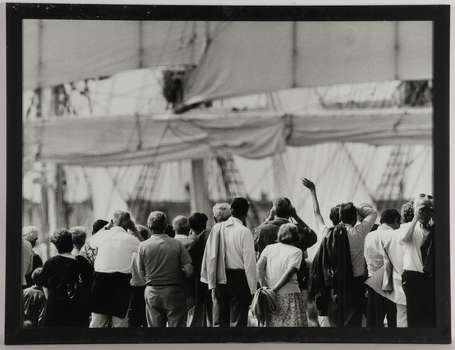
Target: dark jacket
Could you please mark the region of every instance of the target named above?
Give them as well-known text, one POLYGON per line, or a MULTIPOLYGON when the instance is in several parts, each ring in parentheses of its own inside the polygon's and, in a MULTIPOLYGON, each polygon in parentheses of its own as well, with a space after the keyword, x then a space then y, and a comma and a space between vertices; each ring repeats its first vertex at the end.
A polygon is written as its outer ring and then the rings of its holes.
POLYGON ((432 278, 434 274, 434 228, 431 228, 430 232, 421 247, 421 253, 423 265, 423 271, 428 277, 432 278))
MULTIPOLYGON (((256 233, 255 240, 255 247, 256 251, 260 254, 267 245, 274 244, 277 240, 277 236, 280 226, 287 223, 291 222, 287 219, 282 218, 278 218, 268 222, 262 224, 256 228, 255 233, 256 233)), ((300 239, 296 246, 304 251, 315 244, 317 240, 317 235, 311 228, 304 224, 297 224, 296 226, 298 227, 300 239)))
MULTIPOLYGON (((255 233, 256 233, 255 240, 255 249, 260 254, 264 249, 268 245, 276 243, 277 239, 277 236, 280 226, 290 222, 288 219, 278 218, 263 224, 256 228, 255 233)), ((304 252, 310 247, 316 243, 317 239, 316 233, 309 227, 305 224, 297 224, 300 240, 294 245, 299 248, 304 252)), ((297 273, 297 277, 299 284, 301 290, 307 289, 309 272, 305 259, 302 259, 301 267, 297 273)))
POLYGON ((326 237, 324 237, 318 250, 313 260, 310 273, 310 278, 309 299, 315 301, 320 315, 328 315, 332 324, 333 323, 338 327, 344 327, 349 321, 352 315, 353 309, 352 291, 353 281, 352 263, 351 262, 349 242, 346 228, 342 224, 330 229, 326 237))

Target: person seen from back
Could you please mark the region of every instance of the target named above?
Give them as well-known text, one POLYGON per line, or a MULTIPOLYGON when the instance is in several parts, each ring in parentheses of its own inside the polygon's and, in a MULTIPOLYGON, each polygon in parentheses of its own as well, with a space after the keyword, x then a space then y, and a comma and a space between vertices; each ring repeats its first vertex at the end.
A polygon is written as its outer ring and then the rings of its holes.
MULTIPOLYGON (((36 251, 36 244, 38 240, 39 234, 39 229, 34 226, 25 226, 22 231, 22 235, 24 240, 30 243, 32 250, 32 262, 29 268, 29 272, 25 276, 27 286, 31 286, 33 283, 31 276, 31 273, 37 268, 43 266, 43 262, 40 256, 36 251)), ((29 251, 29 249, 26 250, 29 251)))
POLYGON ((23 290, 23 302, 24 318, 24 322, 30 322, 32 328, 37 328, 41 324, 46 303, 46 298, 43 291, 42 286, 42 268, 38 267, 32 272, 31 277, 34 285, 23 290))
MULTIPOLYGON (((395 209, 387 209, 382 212, 380 220, 380 224, 377 229, 371 232, 366 236, 364 248, 364 255, 366 260, 368 275, 371 279, 375 273, 380 273, 380 277, 384 275, 384 255, 389 260, 386 248, 389 243, 391 234, 393 235, 395 231, 400 227, 401 217, 400 213, 395 209)), ((368 299, 367 302, 367 327, 378 328, 384 327, 384 319, 386 318, 388 328, 397 327, 397 310, 396 303, 389 298, 384 296, 383 285, 382 282, 380 286, 367 286, 368 299)))
POLYGON ((289 223, 280 226, 278 233, 277 242, 266 246, 260 256, 257 266, 258 278, 262 287, 267 287, 277 294, 277 308, 272 314, 268 326, 275 327, 307 327, 306 303, 300 289, 297 277, 303 258, 303 251, 295 246, 296 242, 299 240, 298 229, 296 225, 289 223))
POLYGON ((346 227, 351 258, 353 278, 352 295, 355 311, 349 323, 350 326, 361 326, 362 316, 364 312, 365 302, 364 298, 365 292, 364 282, 367 276, 366 262, 364 256, 364 242, 366 237, 371 230, 377 217, 377 211, 369 205, 364 205, 357 209, 352 202, 340 204, 340 218, 342 223, 346 227), (357 223, 358 215, 359 211, 364 218, 361 223, 357 223))
MULTIPOLYGON (((246 220, 249 208, 249 202, 245 198, 239 197, 233 199, 231 206, 231 216, 227 220, 216 225, 213 229, 220 228, 220 237, 225 251, 218 254, 223 254, 225 270, 225 283, 217 283, 214 289, 214 300, 213 321, 215 326, 228 327, 246 327, 248 322, 248 316, 249 306, 257 287, 256 264, 253 236, 251 232, 246 226, 246 220)), ((209 282, 204 279, 203 283, 209 282)))
POLYGON ((175 234, 174 238, 180 241, 185 247, 185 248, 189 249, 193 243, 194 239, 190 234, 190 227, 189 222, 187 217, 182 215, 178 215, 180 216, 175 217, 173 221, 172 222, 172 226, 175 232, 175 234))
POLYGON ((56 247, 58 254, 48 259, 44 264, 41 276, 43 290, 47 300, 43 320, 43 326, 48 327, 88 327, 88 316, 84 307, 81 307, 84 298, 80 294, 80 286, 84 284, 92 276, 93 270, 88 261, 81 257, 72 255, 71 252, 73 248, 72 235, 70 231, 66 229, 59 229, 51 236, 51 241, 56 247))
POLYGON ((137 231, 128 211, 118 211, 114 213, 109 229, 99 232, 94 236, 92 236, 89 243, 91 247, 97 249, 97 253, 94 265, 95 270, 92 288, 92 316, 90 324, 90 328, 122 327, 128 327, 127 313, 130 300, 130 282, 132 275, 132 268, 133 260, 139 245, 139 239, 127 231, 137 231))
POLYGON ((165 232, 167 225, 167 216, 162 212, 158 211, 154 211, 150 213, 147 221, 147 225, 151 232, 151 236, 148 240, 141 242, 138 249, 137 260, 138 270, 142 275, 146 284, 145 292, 146 314, 148 327, 185 327, 187 319, 187 309, 185 292, 183 287, 185 280, 191 276, 193 272, 193 268, 191 264, 191 258, 187 250, 179 240, 169 237, 165 232))

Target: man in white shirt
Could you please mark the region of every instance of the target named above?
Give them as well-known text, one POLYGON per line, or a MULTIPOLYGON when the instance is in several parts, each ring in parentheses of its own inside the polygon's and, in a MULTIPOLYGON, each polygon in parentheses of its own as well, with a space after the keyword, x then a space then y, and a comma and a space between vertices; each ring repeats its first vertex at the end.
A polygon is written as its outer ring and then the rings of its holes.
POLYGON ((434 327, 434 288, 432 276, 424 272, 424 260, 421 249, 427 239, 432 237, 434 228, 433 215, 433 203, 432 196, 422 194, 415 199, 413 205, 414 213, 414 217, 401 240, 404 252, 403 257, 403 268, 402 283, 406 298, 408 327, 434 327))
POLYGON ((122 211, 117 211, 114 216, 111 222, 111 228, 100 232, 91 238, 89 243, 91 247, 98 250, 94 265, 94 279, 92 291, 93 310, 90 328, 113 327, 128 327, 128 322, 126 316, 129 304, 130 294, 130 284, 132 269, 133 259, 139 247, 139 239, 126 231, 130 230, 136 232, 135 224, 132 221, 128 212, 122 211))
POLYGON ((367 235, 371 230, 377 217, 377 211, 369 205, 362 205, 358 210, 351 202, 341 204, 340 209, 340 217, 341 221, 345 226, 347 231, 350 249, 353 277, 354 278, 352 287, 353 299, 355 303, 354 307, 355 311, 348 325, 360 327, 364 310, 365 304, 364 296, 365 292, 365 287, 364 282, 367 276, 367 272, 364 254, 364 242, 367 235), (362 222, 357 223, 358 213, 364 218, 362 222))
POLYGON ((247 214, 249 209, 249 204, 247 200, 239 197, 234 199, 231 205, 231 211, 232 215, 224 224, 224 228, 222 232, 222 238, 224 241, 227 284, 221 284, 216 286, 214 294, 217 306, 214 310, 214 325, 224 327, 246 327, 248 322, 248 316, 249 306, 257 287, 256 264, 254 244, 253 236, 250 230, 245 226, 247 214))
POLYGON ((185 247, 187 249, 189 249, 193 243, 194 242, 194 238, 190 236, 190 229, 189 222, 187 217, 182 215, 180 215, 175 217, 172 223, 173 228, 175 232, 174 240, 175 239, 176 239, 182 243, 185 247))
MULTIPOLYGON (((380 222, 381 224, 378 229, 369 233, 365 240, 364 253, 366 261, 368 273, 368 277, 372 277, 375 272, 381 269, 384 265, 384 242, 390 242, 390 233, 399 228, 401 219, 400 213, 395 209, 387 209, 382 212, 380 222)), ((387 328, 397 327, 397 310, 394 302, 383 296, 380 290, 376 291, 373 287, 367 286, 368 293, 367 310, 367 327, 376 328, 380 328, 384 327, 384 318, 387 317, 387 328)))

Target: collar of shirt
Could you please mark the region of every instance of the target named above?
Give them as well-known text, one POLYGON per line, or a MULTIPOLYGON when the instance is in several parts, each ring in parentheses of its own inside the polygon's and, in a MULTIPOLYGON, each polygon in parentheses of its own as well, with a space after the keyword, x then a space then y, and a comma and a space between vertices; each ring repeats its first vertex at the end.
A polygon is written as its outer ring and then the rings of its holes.
POLYGON ((161 233, 157 234, 156 233, 152 233, 151 237, 171 237, 165 233, 161 233))
POLYGON ((109 230, 107 231, 110 231, 112 233, 125 233, 126 235, 127 231, 125 229, 119 226, 114 226, 109 230))
POLYGON ((393 230, 393 228, 388 225, 389 224, 384 223, 380 225, 379 225, 377 229, 378 231, 381 230, 393 230))
POLYGON ((226 226, 230 226, 232 225, 239 224, 243 226, 244 226, 242 221, 239 219, 233 216, 231 216, 226 222, 226 226))
POLYGON ((74 257, 71 253, 58 253, 58 255, 68 258, 75 259, 75 255, 74 257))

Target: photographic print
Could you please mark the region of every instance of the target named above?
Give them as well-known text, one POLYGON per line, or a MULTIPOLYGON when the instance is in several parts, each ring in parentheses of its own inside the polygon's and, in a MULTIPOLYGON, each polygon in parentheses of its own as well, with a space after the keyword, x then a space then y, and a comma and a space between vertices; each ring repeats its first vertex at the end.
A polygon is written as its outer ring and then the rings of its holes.
POLYGON ((6 341, 11 344, 68 343, 283 341, 316 342, 412 342, 445 343, 450 341, 448 193, 448 6, 288 7, 51 5, 7 4, 8 141, 7 276, 6 341))

